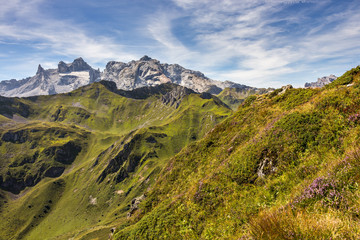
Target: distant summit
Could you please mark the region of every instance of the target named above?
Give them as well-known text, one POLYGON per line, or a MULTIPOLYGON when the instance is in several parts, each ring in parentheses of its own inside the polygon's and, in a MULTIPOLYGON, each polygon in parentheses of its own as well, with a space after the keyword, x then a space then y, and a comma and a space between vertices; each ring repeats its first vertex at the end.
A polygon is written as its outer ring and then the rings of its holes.
POLYGON ((44 70, 40 64, 38 65, 38 69, 36 73, 38 75, 44 72, 44 70))
POLYGON ((153 59, 151 58, 146 55, 144 55, 141 59, 140 57, 140 61, 149 61, 153 59))
POLYGON ((94 69, 90 66, 80 57, 76 59, 71 63, 67 63, 60 61, 57 69, 49 69, 45 70, 39 63, 35 76, 20 80, 9 80, 0 82, 0 95, 10 97, 25 97, 39 95, 49 95, 69 92, 87 84, 100 80, 100 71, 94 69))
POLYGON ((90 65, 88 65, 81 57, 76 59, 71 63, 67 64, 66 64, 62 61, 59 62, 58 67, 58 72, 61 73, 65 73, 77 71, 89 71, 92 69, 90 65))
POLYGON ((132 90, 140 87, 153 86, 165 83, 174 83, 189 88, 196 92, 209 92, 216 95, 226 88, 248 88, 248 86, 243 85, 228 81, 223 82, 213 80, 207 77, 202 72, 187 69, 177 64, 173 64, 161 63, 157 60, 145 55, 137 61, 132 61, 128 63, 111 61, 107 64, 105 69, 101 76, 102 80, 112 81, 116 83, 117 87, 124 90, 132 90))
POLYGON ((331 74, 332 75, 321 77, 323 78, 317 78, 319 79, 315 82, 307 83, 305 83, 305 88, 320 88, 332 82, 338 78, 335 75, 331 74))

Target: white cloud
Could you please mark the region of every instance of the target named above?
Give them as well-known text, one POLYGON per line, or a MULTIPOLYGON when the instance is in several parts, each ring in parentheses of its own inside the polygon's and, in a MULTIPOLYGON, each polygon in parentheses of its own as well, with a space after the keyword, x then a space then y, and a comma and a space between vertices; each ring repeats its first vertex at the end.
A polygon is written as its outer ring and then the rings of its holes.
POLYGON ((0 0, 1 7, 0 10, 0 18, 4 18, 10 16, 14 17, 17 16, 22 16, 30 14, 36 14, 37 12, 35 7, 39 4, 45 0, 27 0, 29 1, 15 0, 10 1, 4 0, 0 0))
MULTIPOLYGON (((246 0, 242 1, 234 0, 217 1, 213 0, 172 0, 176 5, 184 10, 182 15, 190 18, 191 29, 194 29, 194 38, 197 47, 201 53, 193 55, 197 60, 191 59, 193 66, 197 66, 206 73, 211 73, 222 80, 227 79, 246 84, 255 84, 259 86, 269 86, 270 82, 280 87, 280 81, 276 81, 286 75, 303 71, 308 71, 309 66, 315 62, 325 60, 329 58, 341 58, 348 54, 352 55, 360 53, 360 14, 355 6, 350 7, 342 13, 331 11, 322 19, 318 19, 318 23, 306 23, 309 9, 294 12, 290 15, 281 12, 290 5, 304 1, 258 0, 254 1, 246 0), (277 22, 285 22, 289 24, 299 25, 304 34, 288 33, 289 30, 277 22), (237 67, 224 71, 213 71, 214 68, 221 69, 219 66, 230 63, 237 67)), ((162 21, 168 24, 166 31, 173 44, 185 47, 172 33, 172 22, 177 21, 173 17, 169 17, 162 21)), ((324 11, 330 1, 306 1, 312 5, 310 11, 324 11)), ((184 52, 192 50, 185 48, 184 52)))
POLYGON ((0 41, 9 44, 18 44, 30 45, 35 48, 51 51, 51 53, 70 57, 82 57, 91 63, 97 63, 120 58, 127 60, 135 59, 134 55, 126 51, 124 47, 113 39, 108 37, 94 35, 88 32, 80 26, 70 20, 62 19, 56 19, 39 10, 45 2, 44 0, 16 0, 8 1, 0 0, 1 7, 0 14, 0 41), (8 17, 11 13, 14 18, 9 20, 8 17))
POLYGON ((195 53, 186 48, 171 32, 171 20, 174 16, 173 15, 163 14, 157 13, 156 16, 149 17, 149 24, 147 28, 148 32, 151 34, 152 38, 158 42, 162 50, 159 54, 166 55, 168 60, 176 62, 182 61, 191 57, 195 53))
MULTIPOLYGON (((232 62, 237 68, 212 75, 223 80, 226 79, 243 83, 250 83, 258 85, 269 84, 269 79, 288 72, 292 70, 287 65, 294 56, 290 53, 288 48, 269 48, 267 39, 275 36, 280 30, 273 27, 265 27, 272 20, 265 17, 276 11, 272 5, 266 4, 262 1, 221 1, 221 2, 209 0, 205 1, 182 1, 176 0, 175 3, 179 6, 185 8, 187 13, 191 11, 192 27, 197 31, 195 39, 202 50, 202 54, 196 56, 199 62, 197 65, 206 72, 213 72, 211 69, 220 65, 232 62)), ((273 80, 272 83, 280 83, 273 80)))

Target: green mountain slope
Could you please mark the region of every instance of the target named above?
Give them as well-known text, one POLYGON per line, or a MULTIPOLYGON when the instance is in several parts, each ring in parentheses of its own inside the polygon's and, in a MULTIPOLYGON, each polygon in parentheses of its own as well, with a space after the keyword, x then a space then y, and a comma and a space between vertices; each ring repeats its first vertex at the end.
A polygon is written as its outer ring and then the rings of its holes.
POLYGON ((357 239, 360 234, 360 191, 359 187, 360 181, 360 66, 349 71, 323 89, 280 89, 265 95, 247 98, 235 114, 213 128, 203 139, 191 144, 170 160, 160 174, 156 182, 146 193, 146 198, 128 220, 130 225, 119 225, 115 233, 115 239, 357 239))
POLYGON ((246 98, 252 95, 259 94, 264 94, 274 90, 276 89, 268 88, 269 89, 263 88, 253 88, 247 87, 249 88, 226 88, 217 95, 217 97, 234 110, 236 110, 246 98))
POLYGON ((233 112, 218 99, 208 94, 196 94, 185 88, 170 83, 151 88, 145 88, 130 92, 117 90, 111 82, 101 82, 80 88, 68 94, 22 98, 0 98, 0 160, 0 217, 3 221, 0 225, 0 239, 78 239, 107 238, 112 227, 127 223, 127 218, 135 212, 136 208, 132 202, 134 198, 143 199, 144 192, 152 186, 161 170, 168 160, 188 144, 200 138, 217 124, 233 112))

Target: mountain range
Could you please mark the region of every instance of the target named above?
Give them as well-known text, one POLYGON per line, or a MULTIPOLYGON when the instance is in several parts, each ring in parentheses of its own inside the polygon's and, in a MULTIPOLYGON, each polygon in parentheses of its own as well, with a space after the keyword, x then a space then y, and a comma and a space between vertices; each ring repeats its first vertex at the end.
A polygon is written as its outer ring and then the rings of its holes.
POLYGON ((6 80, 0 82, 0 95, 11 97, 24 97, 40 95, 50 95, 60 93, 66 93, 91 83, 102 80, 112 81, 116 83, 118 89, 127 90, 148 86, 155 86, 164 83, 174 83, 188 88, 198 92, 208 92, 216 95, 226 88, 236 88, 250 90, 255 88, 227 81, 223 82, 210 79, 200 72, 186 69, 177 64, 161 64, 158 60, 145 56, 137 61, 132 61, 127 63, 112 61, 108 62, 103 72, 94 69, 81 58, 77 58, 71 63, 66 63, 60 61, 57 69, 44 69, 39 65, 35 76, 19 80, 6 80))

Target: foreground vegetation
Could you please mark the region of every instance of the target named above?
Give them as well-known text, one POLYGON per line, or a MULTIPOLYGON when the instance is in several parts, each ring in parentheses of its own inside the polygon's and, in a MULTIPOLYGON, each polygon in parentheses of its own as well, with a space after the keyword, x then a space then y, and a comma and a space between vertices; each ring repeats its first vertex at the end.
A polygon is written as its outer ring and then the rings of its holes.
POLYGON ((114 239, 357 239, 360 234, 359 216, 360 206, 360 151, 359 147, 360 125, 360 66, 349 71, 324 89, 279 89, 265 95, 249 97, 239 108, 237 112, 211 130, 203 139, 191 144, 170 160, 153 187, 148 190, 139 210, 130 219, 130 226, 118 226, 114 239))

